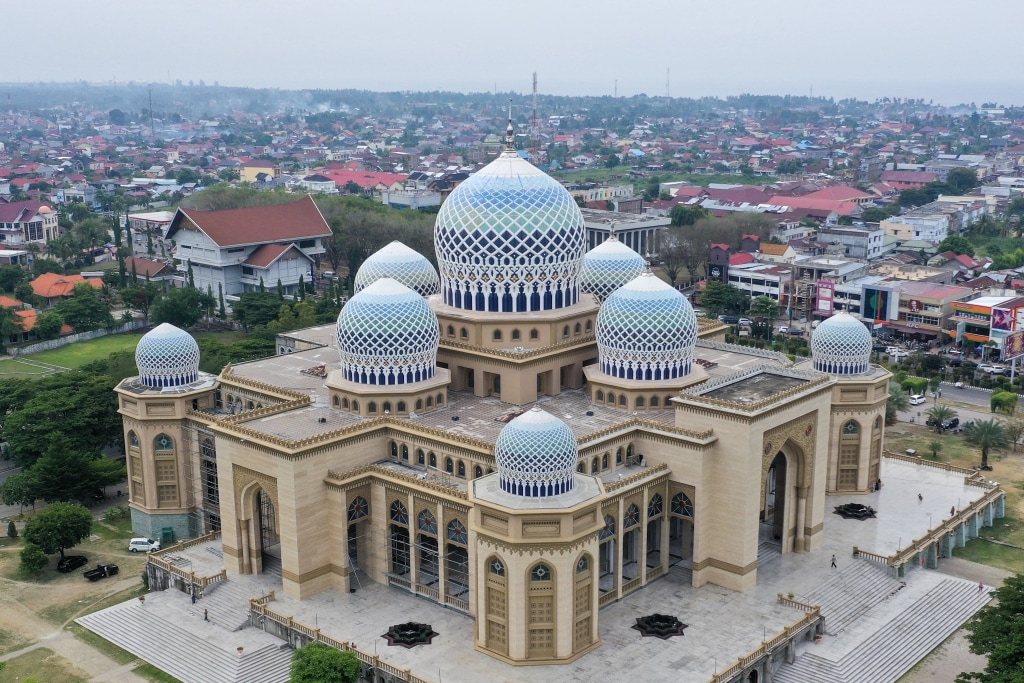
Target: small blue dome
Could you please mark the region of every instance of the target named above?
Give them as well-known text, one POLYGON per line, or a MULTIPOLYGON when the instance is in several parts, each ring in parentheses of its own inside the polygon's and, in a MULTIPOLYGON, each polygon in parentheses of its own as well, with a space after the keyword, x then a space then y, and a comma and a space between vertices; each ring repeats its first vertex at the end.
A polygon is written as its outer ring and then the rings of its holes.
POLYGON ((602 305, 597 318, 596 332, 601 369, 605 374, 624 379, 649 380, 666 380, 684 377, 690 372, 698 328, 696 316, 686 297, 666 283, 655 276, 648 270, 613 292, 602 305))
POLYGON ((573 489, 575 471, 578 461, 578 450, 575 436, 566 423, 536 406, 510 421, 499 433, 495 447, 495 456, 501 489, 509 493, 530 497, 542 497, 558 495, 573 489))
POLYGON ((399 241, 393 241, 367 258, 359 269, 354 280, 354 287, 356 294, 377 280, 386 277, 393 278, 422 296, 429 296, 439 293, 439 281, 437 273, 427 258, 418 253, 399 241))
POLYGON ((366 287, 349 301, 340 312, 337 322, 337 339, 342 372, 346 380, 363 384, 405 384, 426 380, 434 377, 439 339, 439 325, 435 314, 422 296, 392 278, 382 278, 366 287))
POLYGON ((200 357, 198 344, 187 332, 167 323, 162 323, 143 336, 136 347, 135 358, 142 383, 150 387, 158 388, 182 386, 198 380, 200 357))
POLYGON ((585 246, 585 229, 582 215, 572 196, 562 185, 520 157, 513 148, 507 148, 500 156, 460 184, 442 204, 436 220, 434 237, 444 304, 468 310, 498 312, 523 312, 558 309, 577 304, 579 295, 579 272, 585 246))
POLYGON ((813 365, 816 370, 827 373, 844 375, 865 373, 869 369, 873 343, 871 333, 863 323, 848 313, 838 312, 819 324, 812 334, 811 345, 811 353, 813 365))
POLYGON ((602 302, 617 289, 634 279, 642 273, 646 265, 644 258, 612 235, 606 240, 584 255, 581 273, 581 290, 595 295, 602 302))

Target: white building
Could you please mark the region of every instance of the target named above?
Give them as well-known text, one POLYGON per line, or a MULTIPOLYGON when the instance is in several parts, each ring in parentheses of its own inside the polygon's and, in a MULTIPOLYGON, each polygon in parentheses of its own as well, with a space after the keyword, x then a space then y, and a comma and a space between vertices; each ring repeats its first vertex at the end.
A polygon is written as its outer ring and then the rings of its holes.
POLYGON ((324 252, 323 240, 332 233, 314 201, 309 196, 288 204, 219 211, 200 211, 178 208, 166 237, 177 242, 176 256, 179 272, 186 275, 191 266, 195 286, 203 292, 209 287, 217 294, 219 284, 226 296, 258 290, 262 282, 267 289, 275 289, 279 281, 287 295, 296 292, 299 279, 310 282, 313 276, 313 257, 324 252))

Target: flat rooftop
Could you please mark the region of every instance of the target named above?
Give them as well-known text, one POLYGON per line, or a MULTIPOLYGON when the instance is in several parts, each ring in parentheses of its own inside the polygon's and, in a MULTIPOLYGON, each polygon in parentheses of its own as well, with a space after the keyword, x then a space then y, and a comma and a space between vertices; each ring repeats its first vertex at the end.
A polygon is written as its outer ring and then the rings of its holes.
POLYGON ((769 372, 765 372, 750 376, 706 392, 701 392, 702 396, 741 404, 758 402, 777 394, 802 385, 808 383, 807 379, 774 374, 769 372))

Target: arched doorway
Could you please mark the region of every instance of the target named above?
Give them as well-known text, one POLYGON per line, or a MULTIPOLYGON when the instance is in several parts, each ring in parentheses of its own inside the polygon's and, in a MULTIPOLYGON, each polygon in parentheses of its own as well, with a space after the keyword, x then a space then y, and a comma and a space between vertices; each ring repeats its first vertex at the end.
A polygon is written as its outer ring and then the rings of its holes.
POLYGON ((694 535, 694 505, 689 496, 684 493, 678 493, 672 497, 670 513, 670 532, 669 541, 670 565, 680 564, 685 567, 692 568, 694 535))
POLYGON ((759 539, 762 544, 766 542, 781 545, 785 529, 785 515, 788 465, 786 455, 780 450, 772 461, 765 476, 764 492, 760 514, 760 528, 759 539))
POLYGON ((271 497, 261 488, 257 493, 259 533, 260 547, 264 562, 264 569, 267 565, 267 556, 274 558, 279 564, 281 555, 280 538, 276 515, 276 511, 271 497))

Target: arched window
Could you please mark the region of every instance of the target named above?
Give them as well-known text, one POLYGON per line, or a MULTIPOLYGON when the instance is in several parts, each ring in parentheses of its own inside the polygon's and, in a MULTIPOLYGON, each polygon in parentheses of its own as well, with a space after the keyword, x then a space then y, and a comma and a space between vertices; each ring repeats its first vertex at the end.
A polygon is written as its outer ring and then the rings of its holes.
POLYGON ((638 508, 635 504, 630 504, 626 510, 623 524, 623 528, 630 528, 639 524, 640 520, 640 512, 638 508))
POLYGON ((467 328, 463 327, 460 330, 460 338, 464 339, 468 338, 468 332, 467 328))
POLYGON ((609 465, 609 455, 607 452, 602 455, 601 464, 602 470, 607 470, 609 465))
POLYGON ((843 429, 843 434, 858 434, 860 430, 857 422, 852 420, 851 420, 844 424, 843 429))
POLYGON ((443 406, 444 402, 444 395, 440 393, 436 396, 435 404, 439 407, 443 406))
POLYGON ((208 459, 216 459, 216 451, 214 442, 212 438, 206 438, 202 440, 201 447, 201 456, 208 459))
POLYGON ((530 579, 531 583, 546 582, 550 582, 552 579, 552 572, 550 567, 543 563, 540 563, 533 568, 530 573, 530 579))
POLYGON ((619 405, 623 407, 627 407, 627 399, 625 394, 619 396, 619 405))
POLYGON ((461 478, 465 478, 466 474, 466 468, 464 462, 460 460, 457 464, 456 475, 461 478))
POLYGON ((576 567, 576 574, 583 574, 589 572, 590 564, 588 556, 583 555, 578 561, 576 567))
POLYGON ((391 403, 389 402, 384 402, 382 406, 383 411, 386 415, 387 414, 391 413, 392 409, 391 403))
POLYGON ((616 396, 613 392, 609 392, 607 395, 607 399, 609 404, 613 406, 615 405, 616 401, 616 396))
POLYGON ((671 502, 671 512, 676 515, 692 518, 694 517, 694 508, 691 499, 684 493, 677 493, 673 498, 671 502))
POLYGON ((401 414, 406 412, 407 406, 405 402, 403 401, 399 401, 397 405, 398 412, 401 414))
POLYGON ((657 396, 653 396, 650 400, 650 407, 654 408, 659 407, 659 399, 657 396))
POLYGON ((432 407, 434 402, 433 397, 429 395, 426 399, 426 406, 428 407, 432 407))
POLYGON ((343 408, 347 409, 350 408, 350 403, 348 398, 347 397, 342 400, 342 404, 343 408))
POLYGON ((481 467, 479 466, 475 466, 474 469, 474 478, 479 478, 483 476, 483 471, 481 467))
POLYGON ((521 333, 519 329, 514 329, 511 333, 511 340, 516 341, 522 340, 521 339, 521 333))
POLYGON ((647 513, 649 518, 660 516, 663 511, 663 500, 660 494, 655 494, 649 499, 647 513))
POLYGON ((390 518, 392 522, 400 524, 408 524, 408 513, 406 507, 401 501, 395 500, 390 507, 390 518))
POLYGON ((425 509, 418 514, 417 525, 419 530, 427 533, 437 535, 437 524, 436 519, 430 510, 425 509))
POLYGON ((635 402, 635 406, 638 408, 644 408, 645 406, 645 399, 642 397, 637 397, 635 402))
POLYGON ((596 457, 592 459, 591 466, 591 474, 597 474, 599 471, 599 462, 596 457))
POLYGON ((671 396, 666 396, 664 399, 663 405, 667 408, 671 407, 671 396))
POLYGON ((377 404, 374 402, 370 402, 368 405, 368 412, 372 414, 377 412, 377 404))
POLYGON ((502 334, 501 330, 494 330, 492 337, 494 341, 501 341, 502 339, 502 334))
POLYGON ((445 457, 445 471, 450 474, 453 473, 454 468, 453 465, 453 460, 449 457, 445 457))
POLYGON ((563 338, 567 338, 570 334, 570 329, 568 325, 565 325, 563 329, 562 334, 563 338))
POLYGON ((154 440, 154 449, 158 452, 174 452, 174 440, 166 434, 161 433, 154 440))
POLYGON ((468 543, 468 532, 463 522, 456 518, 451 520, 447 526, 447 540, 464 545, 468 543))
POLYGON ((501 577, 505 577, 505 567, 502 561, 497 558, 493 558, 489 564, 489 570, 490 574, 501 577))
POLYGON ((417 464, 421 465, 425 465, 425 457, 424 453, 421 449, 417 449, 416 454, 417 464))
POLYGON ((603 390, 598 389, 596 392, 595 399, 598 402, 603 402, 605 399, 605 395, 603 391, 603 390))
POLYGON ((530 338, 531 340, 535 340, 539 339, 539 331, 536 329, 531 329, 530 334, 530 338))
POLYGON ((131 447, 136 449, 140 448, 140 442, 137 434, 133 431, 129 431, 128 436, 128 440, 131 447))
POLYGON ((584 462, 580 462, 577 467, 577 471, 581 473, 586 473, 586 466, 584 462))
POLYGON ((435 468, 437 467, 437 461, 435 453, 430 452, 428 458, 429 462, 429 466, 435 468))
POLYGON ((578 335, 580 334, 582 330, 581 325, 578 321, 574 327, 574 335, 578 335))
POLYGON ((453 326, 448 324, 447 329, 447 335, 450 336, 455 336, 455 330, 453 326))
POLYGON ((620 465, 623 463, 623 450, 620 446, 616 452, 616 463, 620 465))
POLYGON ((359 409, 359 405, 358 401, 353 400, 351 406, 352 410, 354 411, 358 411, 359 409))
POLYGON ((604 519, 605 525, 599 533, 599 540, 603 540, 615 536, 616 526, 615 519, 610 515, 606 515, 604 519))
POLYGON ((334 407, 339 407, 341 402, 340 401, 340 397, 336 395, 334 396, 333 397, 333 403, 334 407))
POLYGON ((401 456, 402 460, 408 461, 409 457, 409 450, 407 445, 403 444, 401 448, 401 456))
POLYGON ((423 400, 418 398, 415 404, 415 410, 419 411, 423 409, 423 400))
POLYGON ((592 331, 592 321, 588 319, 586 322, 585 327, 586 332, 588 332, 588 333, 592 331))
POLYGON ((348 513, 347 518, 350 523, 362 518, 368 517, 369 513, 369 508, 368 503, 362 496, 357 496, 348 507, 348 513))
POLYGON ((396 458, 398 457, 398 447, 396 443, 392 441, 390 444, 390 451, 391 457, 396 458))

